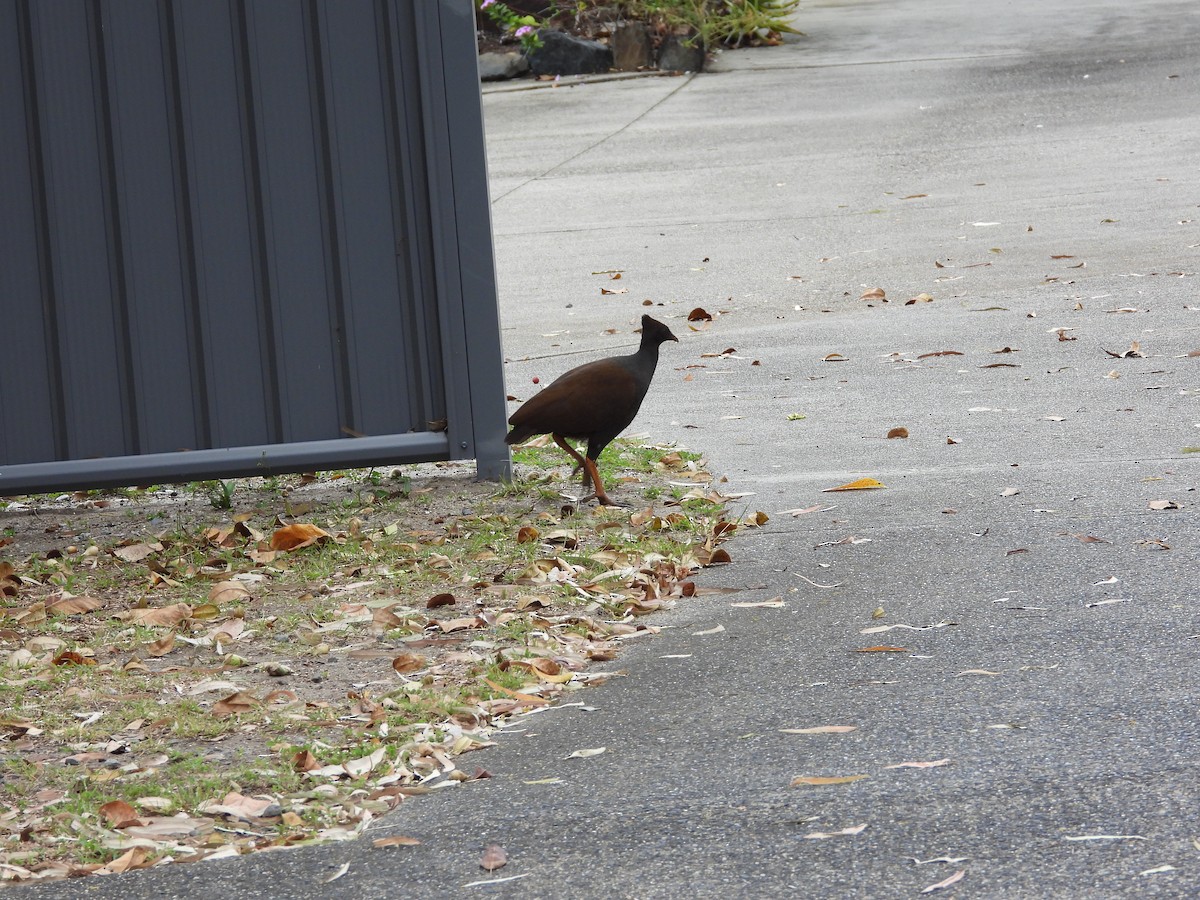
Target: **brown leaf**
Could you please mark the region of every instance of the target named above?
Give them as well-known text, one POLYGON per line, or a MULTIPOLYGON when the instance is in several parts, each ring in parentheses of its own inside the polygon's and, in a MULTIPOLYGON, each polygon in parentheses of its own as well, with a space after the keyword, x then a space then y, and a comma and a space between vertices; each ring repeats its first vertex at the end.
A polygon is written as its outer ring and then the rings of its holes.
POLYGON ((905 305, 914 305, 918 303, 930 303, 934 300, 933 296, 927 293, 922 293, 911 298, 905 302, 905 305))
POLYGON ((869 647, 856 649, 852 652, 862 653, 881 652, 908 652, 907 648, 895 646, 883 645, 878 645, 869 647))
POLYGON ((880 287, 876 287, 865 290, 861 295, 859 299, 864 300, 880 300, 886 302, 886 292, 880 287))
POLYGON ((242 582, 232 581, 222 581, 213 585, 208 594, 207 599, 212 603, 219 605, 250 597, 250 592, 242 582))
POLYGON ((211 709, 212 713, 219 718, 223 718, 233 715, 249 712, 259 703, 253 696, 239 691, 216 702, 211 709))
POLYGON ((1016 368, 1020 367, 1020 364, 1006 363, 995 363, 991 364, 980 365, 979 368, 984 369, 1007 367, 1016 368))
POLYGON ((965 355, 960 351, 948 349, 947 350, 924 353, 917 356, 917 359, 921 359, 942 356, 958 356, 965 355))
POLYGON ((62 651, 52 659, 52 664, 56 666, 75 665, 91 666, 96 664, 96 660, 92 658, 75 651, 62 651))
POLYGON ((906 439, 910 436, 906 427, 896 427, 889 430, 886 435, 887 439, 906 439))
MULTIPOLYGON (((391 836, 393 837, 375 839, 371 845, 376 848, 385 848, 403 846, 416 846, 421 844, 421 841, 415 838, 401 835, 391 836)), ((613 277, 620 277, 618 275, 613 277)))
POLYGON ((690 311, 687 318, 688 322, 705 321, 712 321, 713 316, 700 306, 690 311))
POLYGON ((455 605, 456 599, 452 593, 443 592, 432 596, 426 603, 426 608, 432 609, 444 606, 455 605))
POLYGON ((115 617, 131 624, 146 625, 158 625, 175 626, 192 616, 192 609, 186 604, 179 603, 164 607, 149 607, 132 609, 116 614, 115 617))
POLYGON ((517 543, 529 543, 537 540, 540 534, 539 530, 535 527, 531 525, 524 525, 517 532, 517 543))
POLYGON ((329 534, 315 525, 304 523, 295 523, 277 529, 272 535, 270 545, 272 550, 289 551, 306 547, 330 538, 329 534))
POLYGON ((539 706, 548 706, 551 702, 544 698, 521 692, 512 690, 488 678, 483 679, 490 687, 499 692, 527 704, 539 706))
POLYGON ((393 669, 398 673, 404 674, 421 670, 428 665, 427 659, 422 655, 406 651, 393 658, 392 663, 393 669))
POLYGON ((175 633, 171 632, 164 637, 151 643, 143 645, 143 649, 152 657, 159 658, 168 654, 174 649, 175 641, 175 633))
POLYGON ((138 813, 131 805, 121 800, 114 800, 101 806, 98 811, 108 822, 111 827, 118 829, 134 825, 141 825, 142 823, 138 813))
POLYGON ((70 615, 87 612, 102 607, 104 601, 84 596, 77 597, 61 597, 48 603, 46 607, 46 612, 57 615, 70 615))
POLYGON ((116 859, 111 861, 93 873, 98 875, 121 873, 143 867, 150 852, 146 847, 134 847, 116 859))
POLYGON ((1146 358, 1140 349, 1140 342, 1135 340, 1131 342, 1130 348, 1126 350, 1118 352, 1114 352, 1103 348, 1105 353, 1112 357, 1124 359, 1127 358, 1146 358))
POLYGON ((491 872, 503 867, 507 864, 507 855, 504 849, 500 845, 494 844, 489 844, 485 850, 480 862, 480 866, 489 872, 491 872))
POLYGON ((292 761, 292 766, 295 771, 302 772, 311 771, 320 768, 321 765, 318 759, 308 750, 301 750, 294 755, 292 761))

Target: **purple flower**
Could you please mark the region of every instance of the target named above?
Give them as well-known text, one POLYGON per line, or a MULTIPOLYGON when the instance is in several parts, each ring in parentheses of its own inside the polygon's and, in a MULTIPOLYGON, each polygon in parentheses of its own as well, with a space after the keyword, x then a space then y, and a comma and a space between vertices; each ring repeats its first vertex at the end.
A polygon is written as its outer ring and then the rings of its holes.
POLYGON ((528 25, 523 25, 514 32, 515 37, 522 38, 526 35, 532 33, 534 29, 528 25))
POLYGON ((496 0, 483 0, 480 6, 480 9, 485 9, 490 6, 496 2, 496 0))

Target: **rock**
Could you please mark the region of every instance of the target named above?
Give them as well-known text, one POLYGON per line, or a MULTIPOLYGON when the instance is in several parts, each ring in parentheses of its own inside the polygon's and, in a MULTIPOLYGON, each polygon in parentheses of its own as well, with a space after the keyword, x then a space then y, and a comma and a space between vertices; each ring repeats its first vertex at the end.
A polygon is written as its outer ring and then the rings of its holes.
POLYGON ((597 42, 576 38, 563 32, 544 29, 538 32, 543 45, 527 55, 530 70, 536 75, 573 75, 606 72, 613 66, 613 53, 608 47, 597 42))
POLYGON ((612 34, 611 42, 613 57, 613 68, 622 71, 635 71, 640 69, 653 67, 653 48, 650 33, 647 27, 640 23, 629 22, 618 25, 612 34))
POLYGON ((487 52, 479 55, 479 72, 481 81, 503 80, 512 78, 529 71, 529 63, 521 53, 515 52, 500 53, 496 52, 487 52))
POLYGON ((703 70, 705 59, 705 51, 698 38, 686 35, 668 35, 664 41, 661 48, 658 64, 659 69, 665 71, 698 72, 703 70), (693 40, 695 44, 689 45, 686 41, 693 40))

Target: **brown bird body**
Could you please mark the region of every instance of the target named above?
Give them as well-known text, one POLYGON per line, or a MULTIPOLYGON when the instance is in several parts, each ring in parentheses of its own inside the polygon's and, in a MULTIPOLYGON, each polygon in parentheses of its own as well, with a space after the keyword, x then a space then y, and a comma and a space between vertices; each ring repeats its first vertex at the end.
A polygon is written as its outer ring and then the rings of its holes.
POLYGON ((605 493, 596 465, 600 453, 635 417, 652 381, 662 342, 678 340, 665 324, 643 315, 641 344, 637 353, 594 361, 569 370, 519 408, 508 420, 513 429, 506 437, 507 444, 516 444, 538 434, 549 434, 585 470, 584 485, 594 484, 596 500, 605 505, 617 505, 605 493), (586 456, 581 456, 565 438, 588 441, 586 456))

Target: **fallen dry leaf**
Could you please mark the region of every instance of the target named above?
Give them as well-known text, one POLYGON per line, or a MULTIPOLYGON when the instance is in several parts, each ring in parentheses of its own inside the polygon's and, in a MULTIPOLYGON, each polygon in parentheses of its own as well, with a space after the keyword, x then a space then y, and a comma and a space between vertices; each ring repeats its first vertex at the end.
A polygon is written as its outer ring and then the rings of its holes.
POLYGON ((271 536, 270 549, 278 551, 290 551, 307 547, 330 538, 329 534, 315 525, 304 523, 294 523, 277 529, 271 536))
POLYGON ((819 726, 807 728, 800 728, 780 729, 781 733, 794 734, 814 734, 847 733, 857 730, 857 726, 831 725, 829 726, 819 726))
POLYGON ((243 583, 235 581, 223 581, 215 584, 208 592, 207 599, 212 603, 219 605, 250 597, 251 593, 243 583))
POLYGON ((181 603, 163 607, 153 608, 149 607, 131 609, 114 615, 114 617, 131 624, 146 625, 158 625, 175 626, 192 616, 192 610, 190 606, 181 603))
POLYGON ((922 769, 946 766, 950 764, 951 760, 947 757, 942 759, 933 761, 921 761, 903 762, 884 766, 884 769, 917 768, 922 769))
POLYGON ((571 753, 566 757, 567 759, 576 758, 588 758, 600 755, 606 752, 607 747, 598 747, 596 748, 588 748, 577 750, 571 753))
POLYGON ((426 658, 419 654, 411 652, 405 652, 395 656, 392 660, 392 667, 397 673, 405 674, 421 670, 426 667, 428 663, 426 658))
POLYGON ((421 844, 421 841, 415 838, 400 835, 390 837, 375 839, 371 845, 376 848, 384 848, 402 846, 416 846, 421 844))
POLYGON ((859 299, 864 300, 880 300, 886 302, 886 292, 880 287, 876 287, 865 290, 861 295, 859 299))
POLYGON ((907 439, 909 436, 908 428, 902 427, 895 427, 889 430, 886 435, 886 439, 907 439))
POLYGON ((137 811, 129 804, 121 800, 114 800, 101 806, 98 811, 107 821, 111 827, 119 829, 128 826, 141 824, 141 820, 137 811))
POLYGON ((836 492, 874 489, 887 487, 884 484, 873 478, 865 477, 845 484, 835 487, 825 489, 821 492, 836 492))
POLYGON ((925 887, 921 892, 923 894, 931 893, 951 886, 962 880, 966 873, 966 870, 959 870, 942 881, 925 887))
POLYGON ((507 864, 507 855, 505 850, 500 845, 492 844, 487 846, 480 861, 480 867, 490 872, 497 870, 507 864))
POLYGON ((258 704, 257 700, 252 696, 240 691, 221 699, 214 704, 211 711, 218 718, 248 712, 258 704))
POLYGON ((812 832, 804 835, 804 838, 817 840, 822 839, 826 839, 839 836, 850 836, 860 834, 868 827, 868 823, 862 823, 862 824, 845 828, 834 832, 812 832))
POLYGON ((790 786, 796 786, 809 785, 813 786, 834 785, 846 784, 862 780, 870 776, 866 774, 857 774, 859 775, 841 776, 798 776, 792 779, 790 786))

